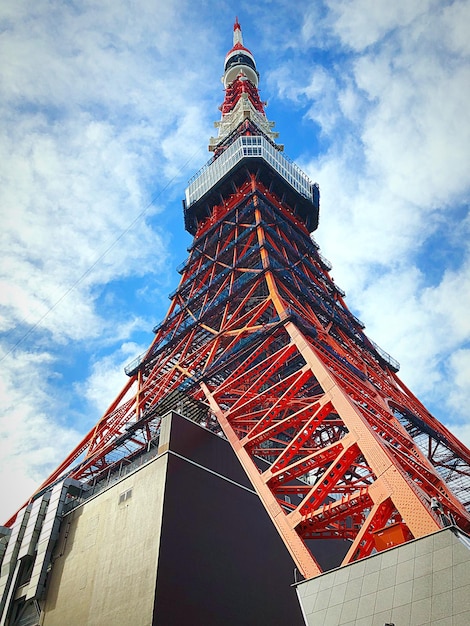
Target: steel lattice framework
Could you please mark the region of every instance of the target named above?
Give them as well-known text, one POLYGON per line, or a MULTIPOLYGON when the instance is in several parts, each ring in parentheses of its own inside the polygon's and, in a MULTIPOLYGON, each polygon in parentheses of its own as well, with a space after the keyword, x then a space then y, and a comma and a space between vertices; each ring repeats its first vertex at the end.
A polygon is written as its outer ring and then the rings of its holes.
MULTIPOLYGON (((176 408, 209 428, 221 430, 233 448, 302 573, 308 577, 321 572, 308 546, 313 539, 344 539, 351 543, 343 564, 365 557, 376 550, 431 533, 452 522, 467 532, 470 528, 470 451, 424 408, 397 376, 398 364, 367 337, 362 323, 348 310, 343 293, 330 276, 330 268, 310 234, 318 224, 318 187, 310 185, 310 195, 303 191, 304 180, 295 165, 283 158, 273 140, 257 124, 242 116, 240 123, 220 139, 215 157, 193 182, 200 191, 187 192, 184 223, 194 237, 165 321, 155 328, 155 339, 148 351, 128 367, 129 381, 99 422, 43 485, 42 492, 66 474, 89 484, 120 463, 133 460, 158 434, 160 417, 170 408, 176 408), (231 155, 237 140, 242 148, 239 157, 231 155)), ((230 83, 231 112, 247 90, 230 83)), ((256 85, 250 83, 249 99, 259 115, 256 85)))

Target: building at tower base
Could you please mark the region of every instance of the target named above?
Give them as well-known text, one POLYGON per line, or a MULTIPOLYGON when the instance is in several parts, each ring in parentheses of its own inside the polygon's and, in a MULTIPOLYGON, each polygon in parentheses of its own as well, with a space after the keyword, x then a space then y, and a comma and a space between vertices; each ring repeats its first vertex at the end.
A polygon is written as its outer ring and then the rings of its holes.
POLYGON ((141 626, 194 624, 208 626, 270 625, 289 626, 370 626, 422 624, 466 626, 470 623, 470 538, 453 526, 424 537, 389 549, 349 565, 338 567, 348 547, 344 542, 315 541, 312 549, 325 574, 294 584, 297 575, 293 561, 227 441, 221 437, 172 411, 163 418, 159 437, 148 450, 109 474, 106 479, 84 492, 77 483, 66 480, 39 499, 35 510, 30 504, 12 527, 2 567, 5 602, 0 621, 1 626, 141 626))
MULTIPOLYGON (((295 565, 227 441, 172 411, 163 419, 158 443, 128 465, 121 467, 93 489, 82 493, 76 485, 67 492, 59 517, 60 529, 57 533, 49 562, 44 562, 45 579, 42 592, 31 598, 34 577, 21 570, 10 582, 10 601, 3 614, 2 624, 29 626, 92 626, 133 626, 198 624, 206 626, 255 625, 260 624, 302 626, 303 618, 293 585, 295 565)), ((317 557, 326 565, 340 561, 344 552, 339 545, 336 556, 325 550, 317 557)), ((32 528, 34 515, 25 516, 13 529, 32 528)), ((16 536, 20 551, 27 545, 28 531, 16 536)), ((12 572, 22 559, 11 559, 12 572)), ((42 527, 53 527, 53 521, 43 520, 42 527)), ((11 561, 6 558, 5 571, 11 561)))

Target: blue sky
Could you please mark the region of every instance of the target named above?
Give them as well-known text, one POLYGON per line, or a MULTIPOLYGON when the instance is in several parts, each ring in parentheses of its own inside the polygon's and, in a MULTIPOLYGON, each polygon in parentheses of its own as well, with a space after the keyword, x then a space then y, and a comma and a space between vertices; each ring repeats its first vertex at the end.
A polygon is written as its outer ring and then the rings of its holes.
POLYGON ((179 278, 175 268, 186 258, 191 237, 184 231, 181 202, 187 181, 209 158, 207 147, 223 98, 221 78, 225 54, 232 46, 232 24, 238 14, 246 46, 254 53, 261 76, 260 90, 286 151, 321 188, 320 228, 315 235, 323 254, 332 262, 334 279, 346 291, 349 307, 365 322, 368 335, 401 363, 401 377, 435 415, 470 445, 470 219, 469 215, 470 97, 470 3, 420 0, 240 1, 137 0, 133 2, 8 0, 0 5, 0 210, 1 214, 0 321, 0 469, 2 480, 1 516, 5 520, 93 425, 127 381, 122 367, 147 348, 152 338, 151 330, 164 316, 179 278))

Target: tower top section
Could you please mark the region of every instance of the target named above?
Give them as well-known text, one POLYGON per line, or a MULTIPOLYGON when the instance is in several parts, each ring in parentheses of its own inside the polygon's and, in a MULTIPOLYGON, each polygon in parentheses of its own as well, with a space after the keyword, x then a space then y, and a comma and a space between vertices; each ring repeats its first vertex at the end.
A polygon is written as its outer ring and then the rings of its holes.
MULTIPOLYGON (((272 130, 274 123, 267 120, 264 108, 266 103, 261 101, 258 89, 259 81, 259 75, 254 57, 250 50, 245 47, 240 23, 237 17, 233 27, 233 45, 226 55, 224 66, 224 73, 221 79, 225 90, 224 101, 220 108, 222 115, 221 121, 215 122, 215 127, 218 128, 218 136, 210 139, 209 150, 219 154, 227 147, 227 140, 242 123, 247 120, 253 122, 260 131, 272 142, 277 138, 278 134, 272 130)), ((283 146, 277 145, 277 149, 282 150, 283 146)))
POLYGON ((233 29, 233 47, 227 54, 225 58, 224 75, 222 79, 226 89, 236 78, 241 71, 249 81, 257 88, 259 81, 259 74, 256 68, 255 60, 251 52, 243 44, 243 37, 240 24, 236 18, 233 29))
POLYGON ((260 100, 258 88, 259 75, 253 54, 244 45, 240 23, 236 17, 233 29, 233 45, 225 57, 223 81, 225 92, 224 102, 220 107, 222 115, 220 121, 214 122, 219 135, 210 139, 209 150, 215 153, 210 160, 190 181, 185 193, 184 210, 185 227, 191 234, 195 235, 223 213, 233 200, 234 189, 240 190, 247 184, 258 184, 282 201, 283 204, 310 233, 318 227, 319 201, 319 188, 300 169, 296 164, 282 154, 283 146, 275 143, 278 133, 273 131, 274 123, 267 120, 264 109, 265 103, 260 100))

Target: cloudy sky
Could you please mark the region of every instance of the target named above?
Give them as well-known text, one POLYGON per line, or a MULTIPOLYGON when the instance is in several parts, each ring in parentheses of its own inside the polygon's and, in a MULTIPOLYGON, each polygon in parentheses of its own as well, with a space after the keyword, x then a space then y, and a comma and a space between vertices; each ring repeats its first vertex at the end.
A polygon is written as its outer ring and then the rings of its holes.
POLYGON ((261 97, 269 102, 266 115, 275 122, 286 151, 321 187, 320 227, 315 235, 353 312, 365 322, 367 334, 401 363, 401 377, 429 409, 469 445, 470 441, 470 120, 469 116, 470 82, 470 1, 460 0, 260 0, 140 0, 117 2, 109 0, 5 0, 0 5, 0 361, 0 433, 1 517, 4 522, 100 417, 127 380, 122 367, 149 346, 152 327, 162 320, 179 277, 175 269, 186 257, 191 238, 184 230, 181 203, 187 181, 208 159, 207 145, 224 96, 220 79, 225 53, 231 48, 234 15, 241 21, 245 43, 254 53, 261 75, 261 97))

